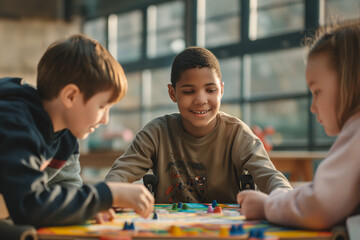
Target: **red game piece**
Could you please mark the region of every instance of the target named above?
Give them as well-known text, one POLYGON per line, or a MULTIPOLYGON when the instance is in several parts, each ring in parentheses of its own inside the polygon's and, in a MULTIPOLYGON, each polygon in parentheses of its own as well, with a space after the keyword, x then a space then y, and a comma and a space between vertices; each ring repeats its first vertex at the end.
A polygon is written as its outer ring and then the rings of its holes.
POLYGON ((220 206, 216 206, 214 210, 214 213, 222 213, 222 208, 220 206))

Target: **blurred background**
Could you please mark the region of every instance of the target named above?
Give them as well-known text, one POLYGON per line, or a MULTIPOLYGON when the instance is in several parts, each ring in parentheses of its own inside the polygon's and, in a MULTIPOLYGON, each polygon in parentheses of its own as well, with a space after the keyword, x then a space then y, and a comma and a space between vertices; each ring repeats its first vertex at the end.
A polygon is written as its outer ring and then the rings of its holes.
POLYGON ((171 101, 167 92, 167 85, 170 81, 170 69, 173 57, 188 46, 199 46, 208 48, 219 58, 225 87, 221 110, 241 119, 250 126, 257 126, 263 129, 270 126, 275 132, 267 136, 274 150, 328 150, 334 139, 326 136, 323 130, 309 110, 311 95, 307 89, 304 76, 305 38, 312 36, 317 28, 335 21, 360 18, 360 0, 156 0, 0 0, 0 77, 13 76, 21 77, 30 84, 35 84, 37 63, 49 44, 58 39, 76 33, 84 33, 100 41, 123 66, 128 79, 129 89, 126 97, 111 110, 109 124, 101 127, 86 140, 81 141, 81 151, 85 153, 100 152, 121 152, 125 150, 138 130, 153 118, 168 113, 177 112, 176 104, 171 101))

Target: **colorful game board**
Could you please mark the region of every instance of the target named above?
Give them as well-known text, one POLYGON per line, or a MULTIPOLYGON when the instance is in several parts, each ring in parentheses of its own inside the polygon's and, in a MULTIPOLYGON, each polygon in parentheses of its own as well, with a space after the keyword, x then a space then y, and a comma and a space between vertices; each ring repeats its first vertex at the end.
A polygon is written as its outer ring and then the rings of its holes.
POLYGON ((268 240, 283 239, 321 239, 323 240, 331 238, 331 232, 323 232, 299 230, 281 227, 270 224, 265 221, 247 221, 239 212, 239 206, 236 204, 218 204, 221 208, 221 213, 208 213, 209 207, 213 204, 205 204, 187 203, 177 209, 175 205, 156 205, 154 215, 147 219, 142 218, 133 212, 125 209, 117 213, 116 219, 102 224, 96 224, 95 221, 90 221, 84 225, 42 228, 38 230, 39 239, 111 239, 115 240, 126 239, 228 239, 248 239, 249 235, 253 239, 264 239, 268 240))

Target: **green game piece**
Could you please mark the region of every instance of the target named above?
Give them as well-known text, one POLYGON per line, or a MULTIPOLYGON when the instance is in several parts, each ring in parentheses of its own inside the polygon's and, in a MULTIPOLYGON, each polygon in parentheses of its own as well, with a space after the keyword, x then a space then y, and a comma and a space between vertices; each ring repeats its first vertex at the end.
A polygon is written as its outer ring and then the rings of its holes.
POLYGON ((188 210, 189 208, 187 204, 185 202, 182 206, 183 211, 184 210, 188 210))
POLYGON ((172 210, 177 210, 178 208, 177 209, 177 204, 175 203, 173 203, 172 208, 172 210))

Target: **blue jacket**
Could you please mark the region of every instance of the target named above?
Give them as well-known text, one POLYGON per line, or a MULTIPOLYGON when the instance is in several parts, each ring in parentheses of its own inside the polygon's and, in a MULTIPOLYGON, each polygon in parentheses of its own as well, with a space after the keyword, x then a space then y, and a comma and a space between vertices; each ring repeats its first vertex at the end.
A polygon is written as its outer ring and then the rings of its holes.
POLYGON ((78 141, 67 129, 54 133, 52 123, 50 118, 42 106, 42 102, 36 89, 26 84, 21 84, 21 78, 1 78, 0 83, 0 192, 4 197, 11 219, 17 224, 29 224, 37 227, 59 225, 79 224, 94 216, 98 212, 108 209, 112 203, 112 196, 110 190, 104 182, 93 185, 80 185, 76 187, 69 184, 51 183, 52 177, 49 173, 54 171, 46 171, 46 168, 59 169, 59 173, 68 159, 78 154, 78 141))

